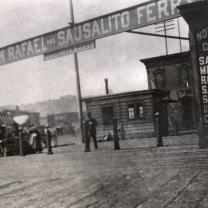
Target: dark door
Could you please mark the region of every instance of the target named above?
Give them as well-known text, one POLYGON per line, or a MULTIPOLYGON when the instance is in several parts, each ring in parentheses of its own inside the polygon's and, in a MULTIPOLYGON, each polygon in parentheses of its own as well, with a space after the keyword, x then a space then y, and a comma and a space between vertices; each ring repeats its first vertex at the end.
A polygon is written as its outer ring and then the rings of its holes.
POLYGON ((162 136, 167 136, 168 134, 168 117, 167 108, 167 104, 163 103, 161 103, 160 106, 160 112, 159 110, 160 114, 160 117, 159 122, 160 120, 160 125, 162 136))
POLYGON ((191 97, 184 97, 181 102, 182 102, 183 116, 183 125, 185 129, 186 130, 190 130, 194 128, 193 113, 193 101, 191 97))
POLYGON ((164 101, 163 103, 162 97, 163 99, 162 95, 161 97, 157 96, 159 97, 155 98, 155 104, 154 109, 155 107, 155 113, 158 112, 159 112, 159 124, 162 136, 167 136, 168 134, 168 116, 167 105, 164 101))

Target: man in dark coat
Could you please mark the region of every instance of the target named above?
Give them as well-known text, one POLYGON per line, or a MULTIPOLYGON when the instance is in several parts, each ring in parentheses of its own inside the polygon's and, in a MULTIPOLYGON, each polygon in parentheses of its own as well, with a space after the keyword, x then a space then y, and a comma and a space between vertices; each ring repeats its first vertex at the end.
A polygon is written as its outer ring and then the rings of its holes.
POLYGON ((39 153, 43 152, 42 151, 41 136, 40 130, 38 129, 37 128, 34 132, 36 135, 35 139, 36 145, 36 151, 39 153))
POLYGON ((85 139, 86 137, 85 146, 85 152, 90 152, 90 138, 92 137, 94 144, 95 149, 99 148, 98 147, 97 145, 96 134, 96 128, 97 122, 93 117, 92 119, 91 113, 89 113, 87 114, 88 118, 85 122, 85 139))
POLYGON ((46 134, 47 138, 46 141, 47 145, 47 149, 48 153, 46 154, 53 154, 52 148, 51 145, 52 135, 53 137, 51 130, 49 126, 47 126, 46 129, 46 134))

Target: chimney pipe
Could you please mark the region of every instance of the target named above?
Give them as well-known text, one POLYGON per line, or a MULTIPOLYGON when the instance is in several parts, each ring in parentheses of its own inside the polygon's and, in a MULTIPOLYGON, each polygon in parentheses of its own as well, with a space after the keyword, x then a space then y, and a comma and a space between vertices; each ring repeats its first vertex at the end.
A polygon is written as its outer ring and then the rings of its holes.
POLYGON ((105 85, 106 95, 110 94, 109 93, 108 83, 108 79, 106 78, 103 80, 105 81, 105 85))

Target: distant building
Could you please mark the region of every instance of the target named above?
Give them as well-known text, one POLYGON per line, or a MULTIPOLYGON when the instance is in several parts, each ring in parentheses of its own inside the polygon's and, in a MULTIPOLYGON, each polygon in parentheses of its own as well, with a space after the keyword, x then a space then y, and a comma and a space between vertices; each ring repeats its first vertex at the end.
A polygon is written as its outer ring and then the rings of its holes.
POLYGON ((48 126, 48 118, 46 117, 40 117, 40 125, 44 126, 48 126))
POLYGON ((29 114, 29 119, 30 123, 36 125, 34 126, 39 126, 40 124, 40 113, 34 112, 29 112, 28 116, 29 114))
POLYGON ((36 112, 32 112, 24 111, 20 110, 18 106, 17 106, 15 110, 7 109, 3 110, 2 113, 8 115, 8 116, 14 118, 12 117, 23 115, 28 115, 29 117, 29 123, 35 125, 35 126, 39 126, 40 124, 40 116, 39 116, 40 114, 36 112))
POLYGON ((114 94, 84 98, 82 101, 86 103, 87 111, 92 113, 92 117, 96 119, 98 123, 97 130, 97 135, 98 139, 102 139, 104 137, 108 135, 113 135, 113 119, 117 119, 121 127, 121 134, 123 139, 129 139, 155 136, 155 119, 154 114, 159 111, 162 116, 163 132, 166 136, 168 131, 167 110, 166 105, 163 100, 168 96, 168 92, 162 90, 157 89, 149 90, 122 93, 114 94))
POLYGON ((73 126, 78 126, 79 121, 78 114, 77 112, 67 112, 69 113, 52 114, 47 116, 47 122, 50 127, 58 127, 58 126, 63 128, 64 133, 71 133, 72 131, 73 126))

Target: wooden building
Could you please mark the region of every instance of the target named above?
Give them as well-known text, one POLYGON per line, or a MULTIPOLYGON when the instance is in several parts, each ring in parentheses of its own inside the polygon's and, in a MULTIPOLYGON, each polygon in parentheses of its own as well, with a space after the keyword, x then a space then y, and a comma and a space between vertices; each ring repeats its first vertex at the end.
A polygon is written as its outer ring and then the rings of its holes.
POLYGON ((10 126, 14 125, 14 121, 12 116, 7 114, 6 112, 0 112, 0 126, 3 125, 10 126))
POLYGON ((161 89, 165 90, 170 91, 170 98, 175 101, 167 105, 168 115, 169 133, 176 131, 181 132, 187 132, 191 130, 195 129, 196 125, 195 117, 194 102, 192 72, 191 60, 190 56, 190 52, 184 52, 180 53, 151 58, 141 60, 145 65, 147 70, 148 80, 148 85, 149 89, 161 89))
POLYGON ((168 97, 168 93, 169 92, 157 89, 153 89, 151 90, 137 91, 99 96, 84 98, 82 99, 86 104, 87 112, 91 112, 92 117, 96 119, 98 123, 97 130, 97 136, 99 140, 103 139, 106 135, 113 135, 113 119, 118 119, 118 121, 121 126, 121 137, 124 139, 130 139, 137 138, 150 137, 155 136, 155 120, 154 116, 155 112, 159 112, 162 116, 161 121, 162 119, 163 129, 166 134, 168 130, 167 121, 167 110, 166 105, 163 100, 168 97))
POLYGON ((162 129, 168 134, 183 134, 193 132, 196 127, 194 104, 192 70, 190 52, 179 53, 139 60, 144 63, 146 67, 148 80, 148 90, 115 94, 85 98, 82 100, 86 102, 87 111, 92 113, 92 115, 98 122, 98 138, 101 138, 109 134, 113 134, 112 121, 115 117, 121 124, 123 137, 129 139, 143 137, 150 137, 155 135, 155 127, 154 116, 155 112, 160 112, 162 129))

